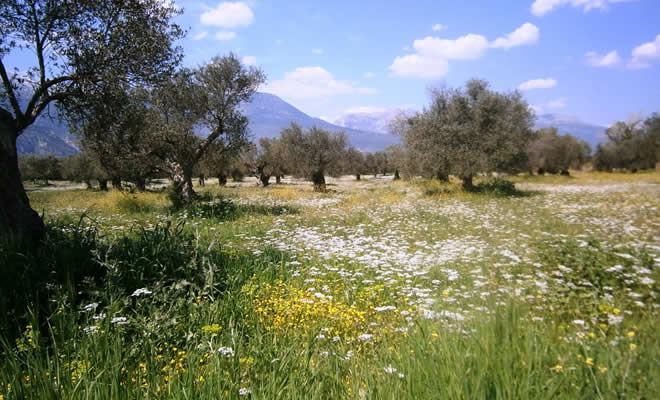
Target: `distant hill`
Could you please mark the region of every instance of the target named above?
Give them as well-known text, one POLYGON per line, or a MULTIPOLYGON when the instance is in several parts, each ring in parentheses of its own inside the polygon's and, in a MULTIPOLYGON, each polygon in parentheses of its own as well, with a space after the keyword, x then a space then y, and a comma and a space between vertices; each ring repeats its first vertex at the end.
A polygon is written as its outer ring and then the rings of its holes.
POLYGON ((390 134, 390 123, 402 110, 394 108, 392 109, 388 109, 375 111, 346 113, 333 122, 336 124, 343 127, 374 132, 385 134, 390 134))
MULTIPOLYGON (((391 135, 339 126, 320 119, 311 117, 275 95, 263 93, 256 93, 251 102, 242 105, 242 109, 249 119, 249 127, 253 141, 263 137, 275 137, 279 135, 282 129, 294 122, 305 128, 316 126, 335 132, 344 131, 349 139, 350 144, 363 151, 374 151, 381 150, 389 145, 398 143, 398 138, 391 135)), ((66 124, 57 120, 42 116, 19 137, 17 142, 19 155, 26 155, 30 154, 43 155, 52 154, 58 156, 66 156, 77 153, 79 149, 76 143, 76 137, 70 134, 66 124)))
POLYGON ((384 149, 386 146, 398 143, 398 138, 392 135, 369 131, 365 129, 357 129, 339 126, 317 118, 311 117, 275 95, 263 93, 256 93, 253 97, 251 102, 244 104, 242 107, 250 122, 250 130, 255 138, 266 137, 275 137, 279 135, 281 130, 294 122, 307 129, 315 126, 335 132, 344 130, 349 140, 350 144, 364 151, 375 151, 384 149))
POLYGON ((544 114, 537 116, 536 127, 541 128, 556 127, 560 134, 570 134, 583 140, 590 144, 592 151, 595 151, 597 145, 606 141, 608 137, 605 135, 606 127, 587 123, 575 118, 563 116, 555 114, 544 114))
POLYGON ((42 115, 17 138, 17 151, 19 156, 26 155, 35 155, 44 156, 50 154, 61 157, 67 156, 75 154, 79 151, 78 138, 74 135, 70 134, 67 124, 54 118, 52 119, 46 115, 42 115))

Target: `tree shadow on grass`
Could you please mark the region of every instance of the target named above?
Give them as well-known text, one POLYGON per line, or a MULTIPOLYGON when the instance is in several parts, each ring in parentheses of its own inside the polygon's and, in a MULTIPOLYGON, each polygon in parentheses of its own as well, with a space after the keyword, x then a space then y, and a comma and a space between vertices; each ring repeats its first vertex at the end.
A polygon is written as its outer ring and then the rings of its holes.
POLYGON ((150 228, 135 225, 121 237, 103 236, 91 220, 86 224, 82 218, 74 224, 71 220, 49 222, 45 237, 39 245, 30 245, 16 238, 12 239, 0 238, 0 263, 4 277, 0 282, 0 340, 19 337, 28 323, 41 331, 43 340, 49 341, 48 331, 64 306, 67 312, 63 314, 76 317, 65 325, 74 327, 85 319, 92 310, 83 311, 92 304, 97 311, 119 301, 136 314, 142 313, 141 309, 131 307, 131 294, 138 289, 145 288, 152 292, 153 305, 165 312, 180 301, 190 302, 202 294, 216 297, 239 290, 255 273, 266 273, 270 279, 277 279, 282 273, 286 261, 290 258, 288 254, 272 248, 264 248, 258 256, 249 251, 231 250, 202 243, 184 224, 167 221, 150 228))
POLYGON ((185 212, 190 216, 201 218, 215 219, 225 221, 233 221, 249 215, 278 216, 285 215, 299 214, 298 208, 286 205, 241 204, 230 199, 219 197, 214 198, 212 195, 205 194, 199 196, 195 202, 181 209, 172 209, 176 212, 185 212))
POLYGON ((497 197, 509 197, 518 198, 535 196, 541 194, 538 191, 520 190, 516 187, 514 183, 508 180, 499 178, 495 178, 482 182, 471 188, 463 189, 471 193, 487 195, 497 197))

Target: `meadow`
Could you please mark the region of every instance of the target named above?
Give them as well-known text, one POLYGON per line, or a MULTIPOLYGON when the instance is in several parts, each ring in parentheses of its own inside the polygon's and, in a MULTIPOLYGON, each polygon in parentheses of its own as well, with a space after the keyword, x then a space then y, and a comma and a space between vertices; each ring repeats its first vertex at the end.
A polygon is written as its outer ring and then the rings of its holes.
POLYGON ((138 193, 76 189, 29 190, 30 201, 49 223, 45 244, 36 251, 11 240, 0 244, 0 265, 4 265, 0 306, 0 399, 214 399, 218 398, 349 399, 660 399, 660 291, 660 173, 575 173, 571 176, 516 176, 515 188, 484 183, 482 192, 463 192, 458 184, 422 180, 392 181, 390 177, 329 179, 328 193, 314 193, 310 183, 289 179, 263 189, 250 180, 221 187, 212 181, 197 189, 201 201, 184 209, 172 210, 165 191, 138 193))

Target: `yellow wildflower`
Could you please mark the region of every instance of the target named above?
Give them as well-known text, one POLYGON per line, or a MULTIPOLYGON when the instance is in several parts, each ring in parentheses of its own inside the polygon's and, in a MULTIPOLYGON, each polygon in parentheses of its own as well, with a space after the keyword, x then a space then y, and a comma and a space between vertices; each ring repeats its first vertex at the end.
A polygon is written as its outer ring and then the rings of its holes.
POLYGON ((598 368, 601 373, 605 373, 608 369, 608 368, 603 366, 599 366, 599 368, 598 368))
POLYGON ((635 332, 633 331, 629 331, 627 334, 627 336, 631 338, 635 336, 635 332))
POLYGON ((587 357, 585 361, 586 365, 591 366, 593 366, 594 365, 593 358, 589 357, 587 357))
POLYGON ((558 364, 551 368, 551 370, 558 373, 563 371, 563 366, 560 364, 558 364))
POLYGON ((631 343, 630 345, 630 349, 634 351, 637 347, 638 346, 634 343, 631 343))

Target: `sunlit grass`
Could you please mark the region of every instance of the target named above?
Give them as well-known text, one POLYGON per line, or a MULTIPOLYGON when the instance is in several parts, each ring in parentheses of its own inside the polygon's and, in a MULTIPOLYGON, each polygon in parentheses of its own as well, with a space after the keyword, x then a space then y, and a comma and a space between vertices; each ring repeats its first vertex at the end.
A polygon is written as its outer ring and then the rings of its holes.
POLYGON ((171 210, 164 194, 81 191, 30 192, 32 204, 42 209, 57 233, 50 234, 48 246, 36 254, 1 246, 0 259, 13 272, 25 270, 28 275, 6 279, 5 292, 21 293, 30 309, 8 304, 0 330, 0 398, 208 398, 231 397, 311 399, 342 398, 466 398, 660 398, 659 363, 658 307, 660 196, 657 172, 632 174, 573 173, 573 177, 514 177, 525 195, 508 196, 463 191, 459 182, 333 179, 330 193, 314 193, 310 185, 289 183, 261 188, 253 184, 196 186, 202 201, 181 210, 171 210), (34 292, 30 282, 48 289, 34 292))

